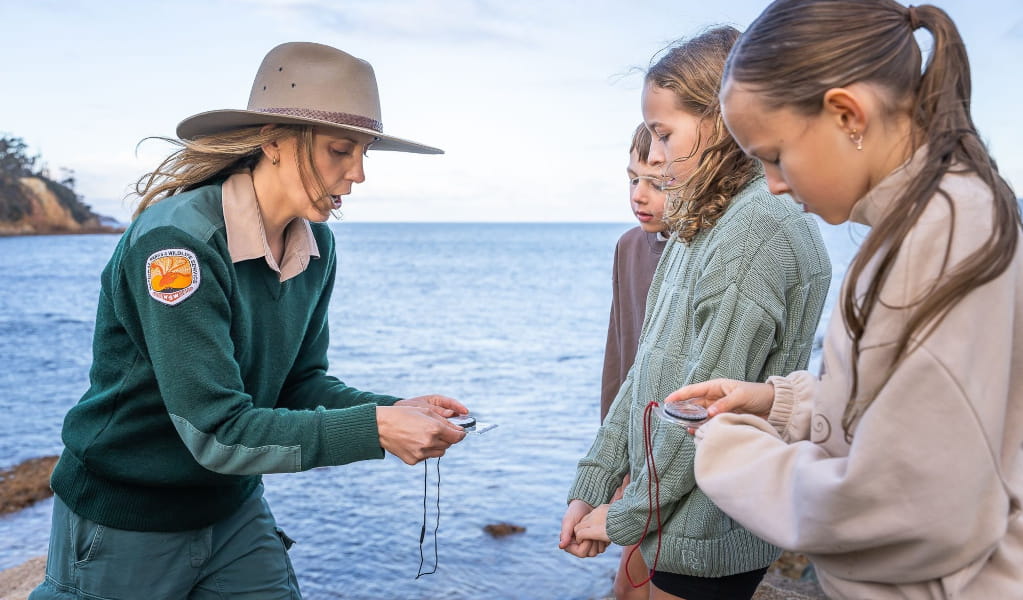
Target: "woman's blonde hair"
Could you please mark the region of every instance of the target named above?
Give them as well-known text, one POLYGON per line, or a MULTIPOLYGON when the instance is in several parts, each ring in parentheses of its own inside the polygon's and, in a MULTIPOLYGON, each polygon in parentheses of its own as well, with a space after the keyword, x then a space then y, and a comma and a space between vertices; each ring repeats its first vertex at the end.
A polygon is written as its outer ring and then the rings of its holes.
POLYGON ((945 272, 923 299, 901 308, 913 308, 898 339, 888 377, 910 349, 910 342, 920 343, 964 296, 1002 274, 1014 258, 1021 222, 1015 195, 1002 177, 979 136, 970 113, 971 78, 965 46, 953 21, 939 8, 928 5, 907 8, 892 0, 777 0, 756 19, 732 51, 724 76, 749 87, 771 108, 787 107, 806 115, 820 114, 826 91, 858 82, 873 82, 890 95, 889 112, 908 111, 913 122, 913 148, 927 146, 924 167, 892 205, 892 209, 871 230, 849 268, 848 281, 841 299, 843 321, 852 341, 852 389, 843 420, 847 440, 856 421, 873 401, 872 397, 857 401, 859 355, 865 329, 907 236, 932 201, 945 201, 952 211, 951 224, 955 228, 955 209, 950 197, 938 186, 947 172, 973 172, 989 186, 993 195, 993 228, 986 242, 960 263, 949 269, 950 236, 947 241, 944 258, 945 272), (933 35, 933 48, 924 71, 914 30, 921 26, 933 35), (858 282, 870 264, 878 265, 864 292, 858 296, 858 282))
POLYGON ((697 167, 688 178, 668 190, 665 219, 670 230, 676 232, 683 242, 688 243, 700 232, 713 227, 727 208, 732 198, 760 174, 761 170, 756 160, 746 155, 727 131, 721 116, 719 97, 721 79, 727 57, 740 32, 733 27, 719 26, 673 46, 649 68, 645 78, 646 83, 672 91, 675 95, 678 108, 700 118, 698 138, 692 153, 683 157, 667 157, 671 161, 698 160, 697 167), (704 130, 709 123, 708 139, 702 139, 704 130), (694 157, 700 147, 699 157, 694 157))
POLYGON ((331 209, 326 185, 317 171, 313 159, 313 140, 315 133, 314 127, 301 125, 274 125, 245 127, 199 137, 193 140, 158 138, 179 147, 166 158, 152 171, 142 176, 135 184, 135 194, 140 198, 132 219, 154 203, 173 195, 223 179, 232 174, 252 169, 264 156, 262 148, 264 144, 295 137, 297 146, 296 156, 302 182, 314 205, 320 208, 331 209))

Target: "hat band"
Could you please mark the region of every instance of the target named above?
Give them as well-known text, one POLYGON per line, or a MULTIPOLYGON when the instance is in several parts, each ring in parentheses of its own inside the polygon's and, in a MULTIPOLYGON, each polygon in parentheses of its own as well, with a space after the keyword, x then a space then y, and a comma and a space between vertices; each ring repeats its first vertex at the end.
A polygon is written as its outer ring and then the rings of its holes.
POLYGON ((273 107, 254 109, 258 112, 274 114, 325 121, 341 125, 360 127, 382 133, 382 122, 371 118, 347 113, 326 111, 302 108, 279 108, 273 107))

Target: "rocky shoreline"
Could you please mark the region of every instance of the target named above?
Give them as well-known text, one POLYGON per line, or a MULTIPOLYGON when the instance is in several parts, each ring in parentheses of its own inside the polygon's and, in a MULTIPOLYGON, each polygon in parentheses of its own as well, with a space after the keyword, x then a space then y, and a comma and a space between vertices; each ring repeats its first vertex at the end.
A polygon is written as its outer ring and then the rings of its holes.
MULTIPOLYGON (((50 456, 28 460, 7 470, 0 471, 0 515, 15 512, 52 495, 49 485, 49 477, 58 457, 50 456)), ((792 553, 784 553, 782 557, 774 564, 755 595, 753 600, 827 600, 815 581, 801 579, 809 563, 804 556, 792 553)), ((29 594, 44 578, 46 557, 40 556, 0 572, 0 600, 26 600, 29 594)), ((610 595, 604 600, 614 600, 610 595)))
POLYGON ((49 477, 58 458, 57 455, 39 458, 29 459, 9 469, 0 471, 0 515, 15 512, 51 496, 52 492, 49 486, 49 477))
MULTIPOLYGON (((0 471, 0 516, 15 512, 53 495, 49 485, 49 478, 58 456, 49 456, 27 460, 11 468, 0 471)), ((0 600, 26 600, 29 594, 44 577, 46 556, 39 556, 0 572, 0 600)))

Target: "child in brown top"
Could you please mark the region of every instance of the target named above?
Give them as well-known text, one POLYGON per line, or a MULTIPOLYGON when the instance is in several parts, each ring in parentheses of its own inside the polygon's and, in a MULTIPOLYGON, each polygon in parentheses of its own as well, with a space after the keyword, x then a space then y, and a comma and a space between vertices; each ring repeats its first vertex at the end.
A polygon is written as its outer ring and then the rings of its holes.
MULTIPOLYGON (((613 270, 613 296, 603 368, 601 398, 601 418, 602 422, 634 361, 644 318, 648 291, 658 262, 667 240, 664 234, 668 226, 664 220, 665 194, 662 181, 664 166, 663 160, 649 161, 651 135, 643 122, 639 124, 633 136, 628 169, 631 209, 641 224, 623 233, 616 246, 613 270)), ((618 600, 644 600, 649 597, 648 584, 633 588, 625 571, 631 566, 632 579, 637 582, 644 578, 649 570, 640 553, 631 551, 634 546, 627 546, 623 550, 620 566, 615 578, 614 593, 618 600)), ((618 499, 630 478, 626 475, 622 485, 614 495, 618 499)))

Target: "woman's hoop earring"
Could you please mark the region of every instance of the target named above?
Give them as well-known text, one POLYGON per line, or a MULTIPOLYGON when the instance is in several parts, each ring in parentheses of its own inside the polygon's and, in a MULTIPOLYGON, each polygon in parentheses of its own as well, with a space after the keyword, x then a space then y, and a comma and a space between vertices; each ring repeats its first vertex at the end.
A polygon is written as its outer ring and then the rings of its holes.
POLYGON ((862 133, 858 134, 856 129, 854 129, 850 132, 849 137, 852 142, 856 144, 856 148, 859 152, 863 150, 863 137, 864 137, 862 133))
POLYGON ((271 159, 271 164, 275 166, 278 165, 279 161, 279 157, 275 157, 271 159))

